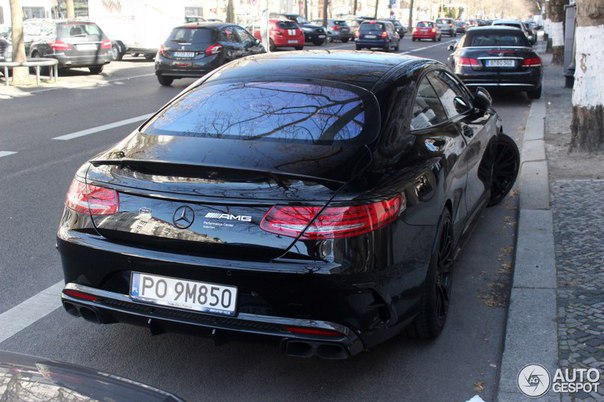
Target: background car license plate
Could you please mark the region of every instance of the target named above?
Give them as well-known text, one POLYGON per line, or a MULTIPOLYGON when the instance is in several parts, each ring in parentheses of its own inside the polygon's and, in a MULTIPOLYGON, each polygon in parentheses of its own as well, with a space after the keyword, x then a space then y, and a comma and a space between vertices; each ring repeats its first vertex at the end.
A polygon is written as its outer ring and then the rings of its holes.
POLYGON ((365 38, 370 39, 375 39, 376 37, 376 35, 365 35, 365 38))
POLYGON ((190 58, 194 57, 195 53, 193 52, 174 52, 174 57, 186 58, 190 58))
POLYGON ((131 278, 130 295, 132 299, 149 303, 192 310, 214 314, 234 316, 236 307, 237 291, 236 287, 227 286, 209 283, 179 279, 136 272, 132 272, 131 278))
POLYGON ((514 60, 502 59, 492 59, 486 61, 486 66, 489 67, 515 67, 515 62, 514 60))
POLYGON ((291 44, 296 44, 299 42, 296 40, 288 40, 288 43, 291 44))

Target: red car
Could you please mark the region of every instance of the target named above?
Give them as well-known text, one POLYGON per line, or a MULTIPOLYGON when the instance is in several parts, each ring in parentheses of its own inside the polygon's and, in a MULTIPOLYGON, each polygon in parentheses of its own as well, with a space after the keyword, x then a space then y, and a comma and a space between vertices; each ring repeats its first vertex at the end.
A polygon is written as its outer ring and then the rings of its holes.
MULTIPOLYGON (((297 50, 303 50, 305 39, 304 33, 297 24, 296 22, 288 20, 273 19, 269 19, 269 40, 270 50, 273 51, 278 48, 287 47, 293 47, 297 50)), ((258 25, 254 25, 252 29, 254 37, 262 41, 260 28, 258 25)))
POLYGON ((419 21, 412 32, 412 41, 420 40, 425 39, 429 39, 433 41, 441 41, 441 32, 436 23, 432 21, 419 21))

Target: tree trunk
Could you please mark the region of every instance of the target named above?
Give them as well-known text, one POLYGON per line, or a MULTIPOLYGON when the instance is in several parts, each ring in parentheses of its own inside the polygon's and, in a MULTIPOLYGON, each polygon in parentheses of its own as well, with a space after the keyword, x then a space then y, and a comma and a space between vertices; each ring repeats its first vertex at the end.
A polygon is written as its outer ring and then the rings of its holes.
POLYGON ((576 4, 575 61, 576 66, 572 100, 573 110, 570 151, 578 151, 591 152, 604 151, 604 78, 601 73, 601 69, 604 62, 604 48, 601 43, 604 36, 604 4, 599 0, 577 0, 576 4))
POLYGON ((564 29, 565 11, 564 6, 568 4, 568 0, 551 0, 550 3, 551 23, 552 53, 552 64, 557 65, 562 65, 564 56, 564 29))
POLYGON ((226 22, 234 23, 235 21, 235 16, 233 0, 228 0, 227 4, 226 17, 226 22))
POLYGON ((66 7, 67 17, 68 20, 72 20, 75 19, 75 15, 74 0, 65 0, 66 7))
MULTIPOLYGON (((22 62, 26 61, 26 57, 23 34, 23 12, 20 0, 10 0, 12 31, 13 61, 16 62, 22 62)), ((15 67, 13 70, 13 85, 18 85, 27 83, 29 76, 29 68, 25 67, 15 67)))
POLYGON ((352 15, 356 16, 357 9, 358 5, 358 0, 354 0, 353 4, 353 8, 352 15))
POLYGON ((413 28, 413 16, 414 0, 410 0, 409 13, 408 28, 410 32, 413 28))
POLYGON ((308 11, 308 0, 305 0, 304 3, 304 17, 308 19, 309 18, 308 11))
POLYGON ((379 0, 374 0, 376 1, 375 6, 374 18, 377 19, 378 13, 379 4, 379 0))
MULTIPOLYGON (((329 0, 323 0, 323 23, 323 27, 327 27, 328 11, 329 0)), ((326 29, 327 31, 327 28, 326 29)))

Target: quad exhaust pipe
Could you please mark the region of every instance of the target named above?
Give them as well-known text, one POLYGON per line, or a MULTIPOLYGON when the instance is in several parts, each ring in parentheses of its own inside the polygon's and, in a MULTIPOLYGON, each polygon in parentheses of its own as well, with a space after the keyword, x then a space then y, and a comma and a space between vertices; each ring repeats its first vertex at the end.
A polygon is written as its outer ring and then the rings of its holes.
POLYGON ((82 306, 78 305, 65 301, 64 300, 63 305, 65 310, 71 315, 84 318, 87 321, 92 322, 98 324, 105 323, 109 323, 113 321, 105 319, 97 312, 97 310, 86 306, 82 306))
POLYGON ((290 340, 285 342, 284 353, 289 356, 306 358, 315 357, 315 356, 323 359, 336 360, 346 359, 350 356, 345 346, 337 343, 327 343, 296 340, 290 340))

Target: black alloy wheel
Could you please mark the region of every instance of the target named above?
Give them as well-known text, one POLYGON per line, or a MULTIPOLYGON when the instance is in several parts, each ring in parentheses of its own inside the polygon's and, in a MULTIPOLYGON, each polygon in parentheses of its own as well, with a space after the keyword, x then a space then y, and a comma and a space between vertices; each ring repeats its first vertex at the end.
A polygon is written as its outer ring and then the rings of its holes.
POLYGON ((276 50, 276 46, 273 40, 271 39, 269 39, 269 49, 272 53, 273 52, 276 50))
POLYGON ((450 303, 452 279, 451 275, 454 263, 454 244, 453 229, 450 211, 445 208, 439 224, 436 249, 431 259, 426 278, 422 287, 422 292, 420 300, 419 312, 415 319, 405 330, 405 335, 420 339, 430 339, 435 338, 442 332, 447 318, 450 303))
POLYGON ((527 91, 527 95, 529 99, 540 99, 542 94, 542 88, 540 85, 539 88, 533 90, 527 91))
POLYGON ((498 136, 494 151, 494 157, 492 170, 491 191, 491 195, 487 206, 494 206, 501 202, 506 196, 512 188, 516 180, 518 174, 520 163, 520 154, 517 146, 514 140, 506 134, 501 133, 498 136))

